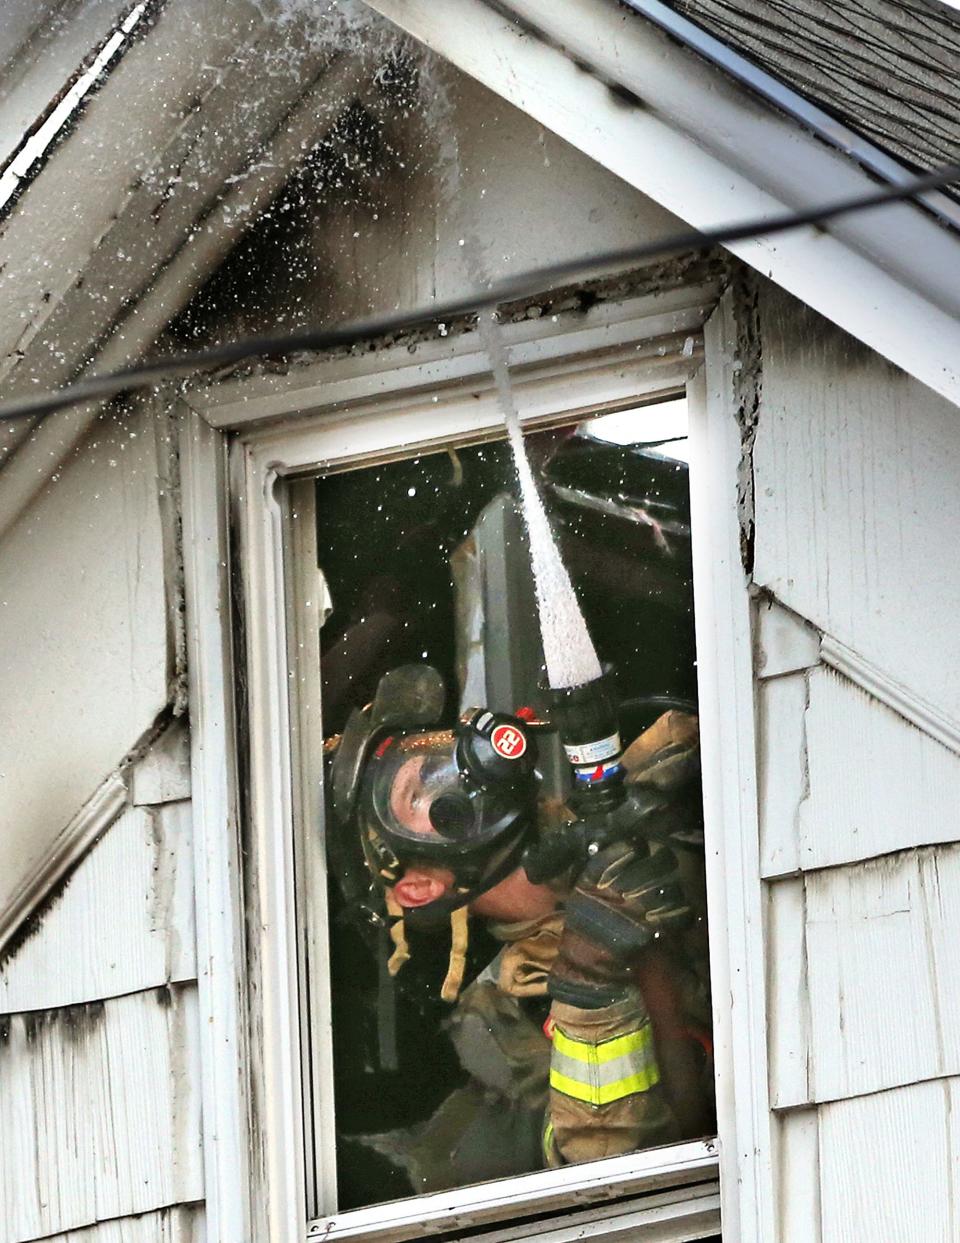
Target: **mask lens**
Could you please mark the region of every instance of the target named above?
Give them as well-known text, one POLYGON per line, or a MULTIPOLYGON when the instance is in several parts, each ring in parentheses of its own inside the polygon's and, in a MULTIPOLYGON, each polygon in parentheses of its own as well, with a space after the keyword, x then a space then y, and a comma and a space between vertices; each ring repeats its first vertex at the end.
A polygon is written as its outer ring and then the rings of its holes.
POLYGON ((474 823, 474 810, 468 797, 460 793, 444 793, 433 799, 429 809, 429 818, 434 829, 444 837, 460 839, 467 835, 474 823))
POLYGON ((522 809, 514 791, 488 787, 476 788, 461 770, 457 755, 457 734, 448 730, 405 735, 392 739, 370 758, 362 799, 400 858, 408 846, 422 856, 442 858, 445 851, 463 852, 493 842, 516 821, 522 809))

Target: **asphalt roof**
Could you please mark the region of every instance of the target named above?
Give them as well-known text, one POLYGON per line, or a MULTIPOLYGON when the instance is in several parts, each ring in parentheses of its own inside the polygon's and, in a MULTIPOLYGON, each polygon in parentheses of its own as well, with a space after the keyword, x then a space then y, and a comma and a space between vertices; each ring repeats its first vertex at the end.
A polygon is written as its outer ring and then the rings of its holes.
POLYGON ((960 12, 936 0, 665 0, 668 7, 692 21, 910 167, 924 170, 960 161, 960 12))

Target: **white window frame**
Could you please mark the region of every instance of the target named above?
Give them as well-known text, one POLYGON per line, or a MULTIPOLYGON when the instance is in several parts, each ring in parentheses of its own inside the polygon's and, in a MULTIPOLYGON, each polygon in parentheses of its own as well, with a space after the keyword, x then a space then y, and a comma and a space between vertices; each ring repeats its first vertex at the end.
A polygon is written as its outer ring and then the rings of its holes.
MULTIPOLYGON (((204 1040, 204 1136, 210 1237, 283 1241, 308 1237, 400 1239, 469 1228, 561 1205, 582 1207, 596 1196, 594 1237, 612 1237, 649 1221, 677 1221, 676 1239, 697 1237, 690 1220, 716 1215, 716 1145, 693 1143, 340 1214, 327 1213, 335 1170, 332 1105, 308 1109, 311 1079, 330 1084, 329 999, 325 983, 324 859, 319 834, 306 831, 321 817, 318 770, 321 734, 317 660, 306 660, 291 677, 298 646, 316 641, 318 584, 309 479, 330 469, 406 457, 415 451, 502 435, 502 422, 485 357, 473 332, 292 367, 283 373, 199 385, 183 400, 181 454, 198 870, 197 888, 204 1040), (601 1200, 635 1194, 639 1199, 604 1210, 601 1200), (314 987, 303 978, 304 948, 312 958, 314 987), (305 909, 312 942, 304 947, 299 930, 305 909), (243 712, 235 704, 237 686, 246 690, 243 712), (308 1061, 302 1038, 307 1029, 313 1034, 308 1061)), ((762 1178, 766 1097, 754 1068, 765 1065, 762 957, 748 947, 761 932, 756 806, 749 600, 739 554, 736 483, 741 440, 734 416, 734 326, 729 294, 707 324, 708 361, 703 365, 703 326, 717 300, 716 288, 690 287, 504 328, 520 420, 536 427, 686 391, 691 407, 691 495, 717 1073, 719 1133, 738 1175, 724 1178, 724 1199, 762 1178)), ((495 1238, 521 1237, 523 1228, 506 1222, 495 1238)))

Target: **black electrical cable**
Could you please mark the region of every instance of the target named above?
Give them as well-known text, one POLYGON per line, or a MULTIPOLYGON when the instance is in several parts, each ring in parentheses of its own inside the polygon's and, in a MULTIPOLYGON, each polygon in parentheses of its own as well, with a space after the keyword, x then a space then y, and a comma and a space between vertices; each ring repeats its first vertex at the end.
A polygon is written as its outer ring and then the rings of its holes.
POLYGON ((8 420, 42 416, 74 405, 107 398, 185 375, 203 368, 238 363, 254 357, 349 348, 359 343, 452 320, 535 295, 570 280, 601 276, 610 271, 753 238, 770 236, 807 226, 818 226, 836 217, 900 201, 960 179, 960 165, 949 165, 896 185, 818 207, 710 230, 686 232, 658 242, 603 252, 535 269, 492 283, 488 289, 415 310, 357 320, 332 328, 275 336, 260 336, 156 360, 103 375, 95 375, 56 391, 0 403, 0 418, 8 420))

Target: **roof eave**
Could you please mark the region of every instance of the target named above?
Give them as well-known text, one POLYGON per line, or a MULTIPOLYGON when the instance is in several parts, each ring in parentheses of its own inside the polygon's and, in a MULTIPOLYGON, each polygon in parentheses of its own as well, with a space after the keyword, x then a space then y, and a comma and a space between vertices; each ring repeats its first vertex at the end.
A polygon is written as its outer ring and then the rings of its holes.
MULTIPOLYGON (((876 184, 872 174, 648 23, 616 5, 587 0, 448 0, 441 6, 426 0, 365 0, 373 8, 694 227, 706 229, 854 196, 876 184)), ((729 247, 736 255, 907 372, 960 405, 960 239, 915 205, 900 204, 834 221, 827 230, 806 230, 773 239, 755 238, 729 247)))

